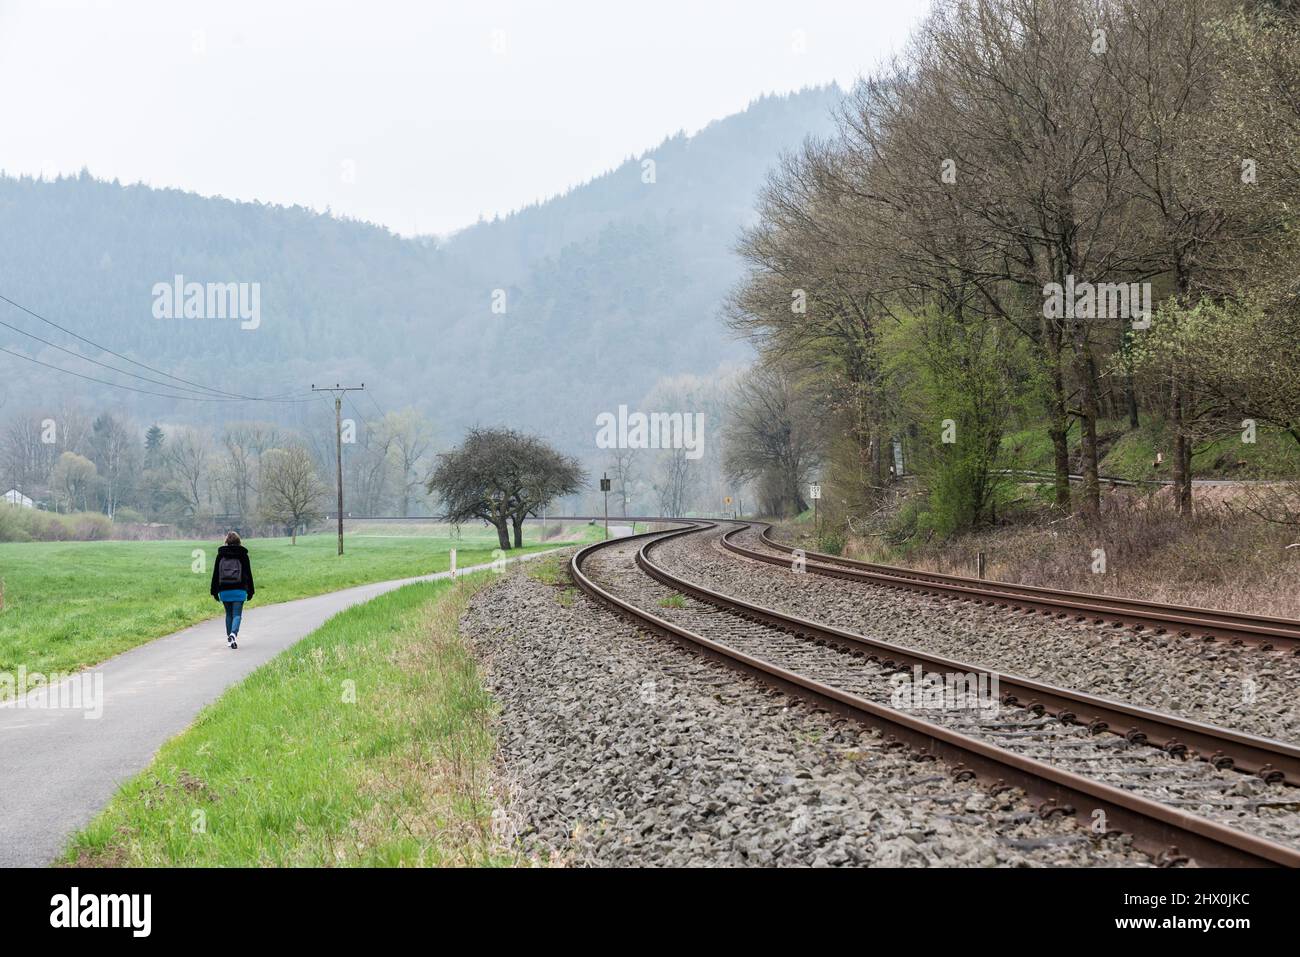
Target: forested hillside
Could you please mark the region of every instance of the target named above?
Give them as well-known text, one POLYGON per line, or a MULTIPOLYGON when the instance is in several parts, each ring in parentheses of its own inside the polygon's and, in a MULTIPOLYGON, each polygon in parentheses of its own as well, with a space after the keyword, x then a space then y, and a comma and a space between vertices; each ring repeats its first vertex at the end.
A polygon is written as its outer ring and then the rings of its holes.
MULTIPOLYGON (((753 199, 780 153, 830 129, 840 90, 828 88, 764 99, 692 136, 674 136, 595 181, 501 219, 472 226, 445 241, 401 239, 381 228, 308 211, 97 181, 90 174, 49 182, 9 177, 0 179, 0 293, 115 351, 185 378, 243 393, 266 395, 306 390, 311 382, 365 381, 382 409, 413 406, 433 421, 442 440, 454 438, 467 424, 503 423, 549 435, 576 453, 591 444, 595 413, 640 399, 660 378, 685 373, 710 374, 724 362, 746 358, 748 348, 725 335, 716 317, 720 300, 741 273, 733 248, 738 231, 752 220, 753 199), (153 287, 178 275, 197 283, 259 283, 261 315, 255 330, 226 319, 155 319, 153 287), (545 389, 545 404, 529 399, 545 389)), ((314 404, 276 406, 165 400, 77 380, 2 354, 4 417, 73 398, 95 410, 110 408, 138 422, 214 426, 235 416, 301 427, 314 404)), ((0 326, 0 346, 54 365, 147 389, 157 387, 112 374, 0 326)), ((92 356, 97 352, 0 302, 0 320, 92 356)))

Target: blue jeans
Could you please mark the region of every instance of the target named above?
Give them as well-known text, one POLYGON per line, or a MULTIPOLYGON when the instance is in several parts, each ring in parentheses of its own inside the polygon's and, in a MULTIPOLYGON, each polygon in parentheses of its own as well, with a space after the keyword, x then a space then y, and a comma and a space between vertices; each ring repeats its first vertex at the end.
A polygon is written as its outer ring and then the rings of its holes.
POLYGON ((218 596, 225 608, 226 616, 226 631, 227 635, 233 634, 238 635, 242 614, 242 607, 247 598, 247 593, 242 590, 228 590, 220 592, 218 596))

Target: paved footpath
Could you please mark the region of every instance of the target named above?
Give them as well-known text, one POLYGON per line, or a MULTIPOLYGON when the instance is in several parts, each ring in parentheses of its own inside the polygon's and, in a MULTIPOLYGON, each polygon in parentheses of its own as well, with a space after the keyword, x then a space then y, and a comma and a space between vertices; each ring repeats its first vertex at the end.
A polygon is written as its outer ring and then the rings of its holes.
MULTIPOLYGON (((189 726, 200 710, 228 688, 343 610, 411 582, 448 578, 446 573, 364 585, 309 598, 268 605, 248 605, 238 649, 231 651, 224 640, 224 617, 218 617, 125 652, 79 675, 103 675, 102 716, 88 720, 85 710, 23 708, 0 705, 0 866, 42 866, 54 861, 74 833, 84 827, 126 781, 147 767, 163 743, 189 726)), ((487 564, 459 570, 458 574, 490 568, 487 564)), ((547 554, 550 550, 521 557, 521 561, 547 554)))

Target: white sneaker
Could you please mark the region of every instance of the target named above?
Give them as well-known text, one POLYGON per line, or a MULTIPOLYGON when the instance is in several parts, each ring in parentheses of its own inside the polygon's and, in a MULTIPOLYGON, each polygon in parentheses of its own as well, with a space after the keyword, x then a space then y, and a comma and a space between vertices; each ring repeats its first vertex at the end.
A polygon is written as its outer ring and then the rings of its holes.
POLYGON ((233 633, 228 635, 228 642, 229 646, 232 650, 237 649, 237 638, 233 633))

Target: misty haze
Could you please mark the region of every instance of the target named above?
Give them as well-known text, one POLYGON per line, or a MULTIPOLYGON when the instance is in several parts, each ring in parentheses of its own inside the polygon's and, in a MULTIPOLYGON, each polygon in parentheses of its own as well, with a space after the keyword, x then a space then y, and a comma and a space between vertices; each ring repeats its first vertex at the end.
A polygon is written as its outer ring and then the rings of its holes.
POLYGON ((1272 877, 1225 879, 1216 868, 1300 867, 1300 14, 1292 0, 906 0, 902 3, 494 3, 19 0, 0 10, 0 875, 17 876, 13 914, 36 929, 178 940, 199 900, 336 940, 362 913, 406 927, 434 895, 488 896, 405 868, 849 868, 896 921, 1006 916, 1037 941, 1103 929, 1250 930, 1283 911, 1272 877), (1199 883, 1167 883, 1168 868, 1201 868, 1199 883), (1068 931, 1050 904, 1075 900, 1068 931))

